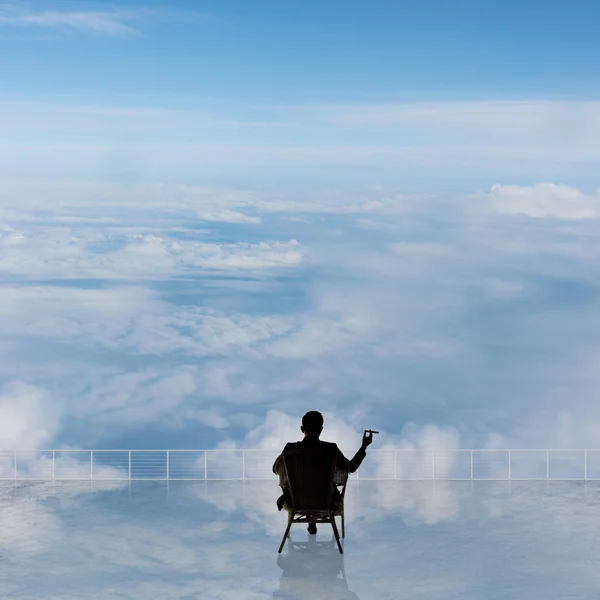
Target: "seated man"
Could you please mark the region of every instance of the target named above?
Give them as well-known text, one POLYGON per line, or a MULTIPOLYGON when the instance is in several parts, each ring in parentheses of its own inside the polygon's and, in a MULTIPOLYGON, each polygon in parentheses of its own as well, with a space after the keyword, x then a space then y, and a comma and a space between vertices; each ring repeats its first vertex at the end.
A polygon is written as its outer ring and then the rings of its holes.
MULTIPOLYGON (((366 448, 372 441, 372 432, 364 433, 361 447, 353 458, 349 460, 344 456, 335 443, 321 441, 319 437, 323 429, 323 417, 321 413, 316 411, 309 411, 303 416, 301 430, 304 434, 304 439, 299 442, 293 442, 287 443, 282 452, 307 448, 322 448, 325 456, 330 452, 335 453, 337 457, 337 469, 349 473, 356 472, 366 455, 366 448)), ((278 509, 282 510, 286 503, 290 504, 291 498, 282 473, 279 472, 282 458, 280 454, 273 466, 273 472, 280 476, 280 485, 284 492, 277 500, 278 509)), ((341 503, 341 495, 335 486, 333 492, 333 505, 341 503)), ((317 530, 316 523, 309 523, 308 530, 310 534, 316 534, 317 530)))

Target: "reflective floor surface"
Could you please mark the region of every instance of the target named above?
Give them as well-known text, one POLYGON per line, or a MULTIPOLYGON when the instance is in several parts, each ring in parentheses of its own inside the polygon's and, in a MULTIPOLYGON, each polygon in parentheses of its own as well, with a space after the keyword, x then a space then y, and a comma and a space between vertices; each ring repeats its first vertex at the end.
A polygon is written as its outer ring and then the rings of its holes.
POLYGON ((347 490, 345 554, 339 555, 329 525, 321 525, 317 536, 309 536, 303 525, 293 525, 292 536, 280 556, 276 553, 285 525, 285 513, 279 513, 274 503, 279 491, 276 482, 136 482, 129 484, 32 483, 0 485, 0 598, 38 599, 253 600, 272 598, 330 600, 426 600, 600 599, 600 486, 575 482, 352 482, 347 490))

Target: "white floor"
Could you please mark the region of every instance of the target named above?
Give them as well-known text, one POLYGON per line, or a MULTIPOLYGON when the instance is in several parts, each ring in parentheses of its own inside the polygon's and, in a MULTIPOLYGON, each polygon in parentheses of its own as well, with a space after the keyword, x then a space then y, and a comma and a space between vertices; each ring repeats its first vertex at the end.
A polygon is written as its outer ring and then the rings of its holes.
POLYGON ((318 536, 309 536, 303 526, 296 524, 281 556, 277 552, 286 519, 274 506, 279 490, 275 482, 227 482, 189 483, 135 482, 131 485, 94 484, 0 484, 0 598, 39 599, 249 600, 272 598, 327 600, 347 599, 516 600, 598 599, 600 595, 600 487, 575 483, 478 483, 355 482, 348 488, 344 556, 337 551, 329 526, 320 526, 318 536))

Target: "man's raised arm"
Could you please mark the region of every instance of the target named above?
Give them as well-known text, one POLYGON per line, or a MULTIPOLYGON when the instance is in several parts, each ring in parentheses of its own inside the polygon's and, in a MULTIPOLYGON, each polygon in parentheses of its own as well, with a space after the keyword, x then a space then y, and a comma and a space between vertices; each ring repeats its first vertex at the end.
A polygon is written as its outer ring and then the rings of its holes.
POLYGON ((366 449, 372 442, 372 433, 366 431, 363 436, 362 443, 360 448, 351 460, 348 460, 338 448, 338 465, 343 466, 347 469, 349 473, 354 473, 359 467, 366 455, 366 449))

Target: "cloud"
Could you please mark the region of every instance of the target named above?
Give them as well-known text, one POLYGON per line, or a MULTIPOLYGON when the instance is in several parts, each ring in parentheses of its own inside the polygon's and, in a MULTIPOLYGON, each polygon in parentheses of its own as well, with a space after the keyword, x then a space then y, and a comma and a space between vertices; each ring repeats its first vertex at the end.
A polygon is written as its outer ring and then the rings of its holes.
POLYGON ((419 259, 419 257, 427 258, 450 257, 457 255, 455 249, 451 246, 438 243, 422 242, 414 242, 412 243, 403 241, 390 244, 391 250, 400 256, 409 259, 419 259))
POLYGON ((14 381, 5 385, 0 388, 0 450, 19 450, 34 449, 47 446, 55 437, 59 430, 60 418, 60 407, 42 390, 34 386, 18 381, 14 381))
POLYGON ((5 336, 30 336, 41 338, 69 339, 73 342, 80 343, 89 336, 89 342, 96 343, 101 340, 110 340, 118 335, 122 335, 129 322, 139 311, 152 306, 154 301, 152 291, 142 288, 127 287, 101 290, 72 288, 55 286, 24 286, 14 287, 4 286, 0 298, 0 326, 5 336))
POLYGON ((179 109, 166 99, 161 106, 94 106, 7 102, 0 104, 0 128, 9 135, 0 147, 0 160, 6 178, 20 171, 29 179, 76 173, 89 177, 126 176, 139 178, 189 180, 203 176, 224 181, 292 181, 346 184, 351 181, 419 182, 424 187, 447 188, 446 182, 477 181, 479 185, 497 178, 526 180, 559 177, 564 180, 593 180, 600 157, 600 102, 519 101, 511 102, 496 101, 343 105, 263 107, 203 100, 196 108, 179 109), (317 133, 309 145, 301 133, 309 128, 317 133), (344 128, 345 143, 340 143, 340 127, 344 128), (190 137, 203 141, 190 144, 190 137))
POLYGON ((138 371, 129 371, 113 374, 105 373, 97 379, 87 392, 79 396, 77 405, 72 407, 71 414, 79 417, 92 418, 93 422, 100 425, 117 424, 122 427, 136 426, 154 423, 159 419, 178 419, 176 412, 186 399, 196 391, 195 368, 186 366, 173 369, 160 369, 148 368, 138 371))
POLYGON ((81 7, 81 3, 70 3, 72 7, 60 6, 57 2, 47 8, 36 2, 0 3, 0 25, 20 28, 49 30, 60 33, 76 33, 110 37, 124 37, 139 36, 144 25, 150 22, 161 22, 166 20, 199 21, 213 21, 217 18, 207 14, 161 6, 140 6, 129 8, 118 8, 106 4, 88 3, 87 7, 81 7))
POLYGON ((255 217, 243 214, 243 213, 231 210, 225 210, 218 212, 205 212, 199 210, 197 214, 201 220, 210 221, 230 223, 238 223, 261 224, 261 218, 256 216, 255 217))
POLYGON ((135 11, 117 9, 100 11, 88 10, 44 10, 33 8, 28 9, 14 4, 1 4, 0 9, 0 25, 6 25, 18 27, 35 27, 55 30, 65 32, 74 32, 117 37, 136 35, 139 30, 131 23, 138 20, 140 14, 135 11))
POLYGON ((495 184, 486 196, 495 211, 502 214, 517 215, 522 215, 534 218, 579 219, 597 219, 600 215, 600 191, 593 195, 586 195, 576 188, 548 183, 539 183, 532 186, 507 185, 495 184))
POLYGON ((35 279, 64 279, 83 278, 122 279, 167 277, 177 274, 187 274, 218 270, 256 272, 268 269, 295 267, 303 261, 299 242, 293 239, 286 242, 275 241, 220 243, 203 242, 178 238, 167 233, 160 235, 152 231, 139 233, 106 228, 100 232, 95 230, 44 227, 43 231, 17 231, 11 228, 0 232, 0 246, 3 250, 0 260, 0 273, 35 279))
POLYGON ((332 105, 325 104, 308 106, 304 108, 328 121, 345 125, 359 125, 378 124, 386 126, 414 124, 437 127, 450 124, 464 126, 507 128, 512 132, 526 128, 532 129, 548 123, 576 125, 578 115, 580 119, 597 117, 600 113, 600 101, 567 101, 529 100, 496 101, 484 100, 482 101, 433 101, 332 105))
MULTIPOLYGON (((314 332, 313 321, 275 316, 258 316, 240 313, 234 314, 193 306, 175 307, 158 299, 157 294, 148 288, 128 286, 102 289, 83 289, 55 286, 34 287, 24 286, 14 287, 4 286, 0 302, 0 329, 5 336, 30 336, 40 338, 48 337, 82 346, 102 346, 116 351, 147 355, 186 354, 190 356, 244 356, 260 358, 266 354, 281 356, 287 352, 271 342, 298 332, 302 336, 305 326, 309 336, 314 332)), ((307 348, 298 348, 300 354, 317 355, 324 353, 322 348, 311 349, 311 345, 307 348)))
MULTIPOLYGON (((239 441, 272 410, 291 415, 311 398, 334 416, 367 407, 368 424, 387 423, 390 435, 398 435, 407 421, 460 430, 462 444, 473 447, 488 444, 496 431, 500 447, 573 443, 583 431, 588 444, 594 444, 586 422, 596 422, 590 401, 598 384, 595 262, 600 253, 596 219, 522 219, 504 218, 493 205, 492 191, 482 196, 411 197, 388 189, 326 190, 321 203, 317 192, 273 192, 174 185, 11 186, 2 199, 0 268, 5 282, 0 295, 0 377, 18 379, 49 391, 77 422, 70 444, 97 425, 94 439, 126 440, 128 430, 143 435, 165 435, 165 442, 200 429, 212 445, 229 438, 239 441), (230 216, 235 213, 260 216, 260 221, 242 229, 213 221, 208 229, 197 213, 230 216), (568 401, 573 425, 558 427, 550 416, 568 401), (365 215, 390 227, 366 230, 355 220, 365 215), (281 219, 295 214, 314 215, 310 227, 281 219)), ((382 473, 390 468, 382 459, 382 473)))
MULTIPOLYGON (((14 380, 0 387, 0 479, 13 479, 16 469, 20 479, 52 479, 55 473, 57 477, 86 478, 90 476, 89 454, 83 453, 58 452, 54 457, 48 452, 40 453, 37 449, 45 449, 53 447, 61 430, 66 408, 45 390, 14 380), (18 450, 17 464, 15 464, 15 454, 18 450)), ((123 478, 123 473, 114 467, 103 465, 97 465, 95 476, 101 479, 123 478)))
POLYGON ((109 137, 117 136, 121 144, 127 143, 123 136, 144 134, 144 139, 148 138, 149 134, 159 134, 172 139, 178 135, 194 133, 205 137, 216 128, 222 128, 230 131, 234 129, 240 133, 244 130, 251 130, 259 128, 279 128, 285 124, 266 119, 262 120, 250 119, 235 115, 223 114, 223 108, 216 107, 180 108, 173 107, 168 104, 155 106, 126 106, 115 104, 67 104, 34 102, 0 101, 0 126, 6 135, 26 135, 35 137, 41 133, 52 136, 57 134, 61 136, 68 132, 74 135, 105 140, 109 137))

